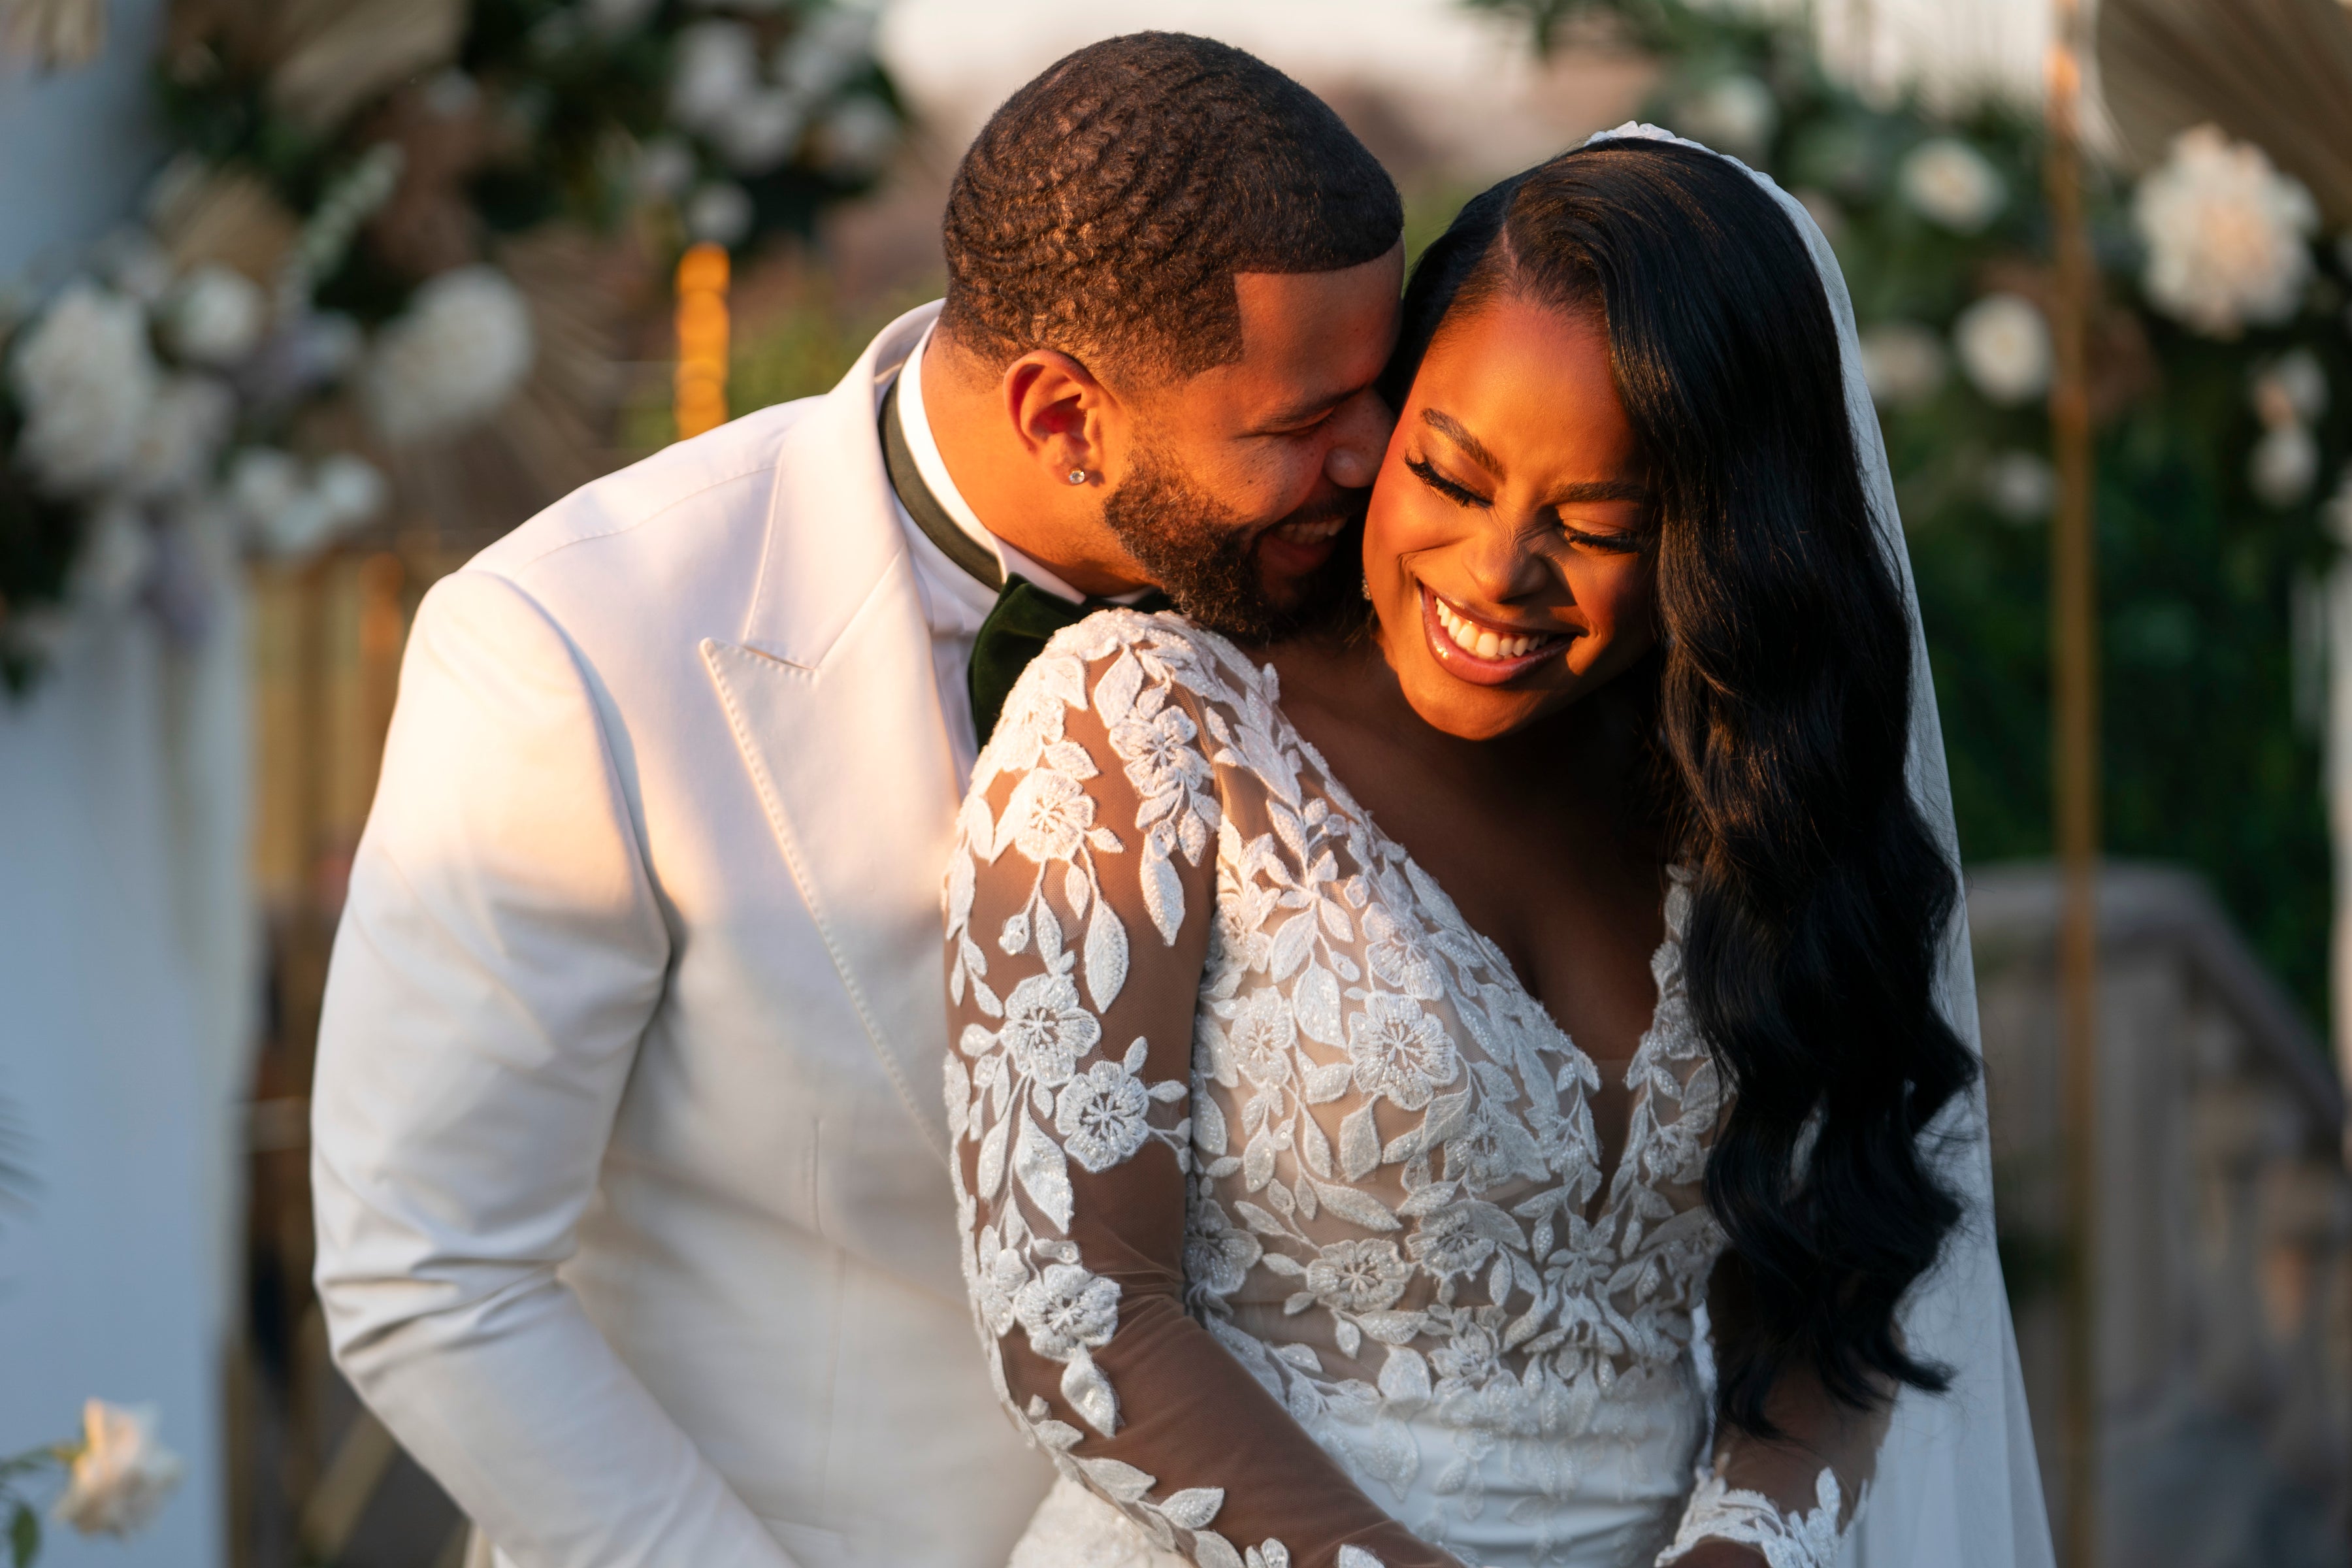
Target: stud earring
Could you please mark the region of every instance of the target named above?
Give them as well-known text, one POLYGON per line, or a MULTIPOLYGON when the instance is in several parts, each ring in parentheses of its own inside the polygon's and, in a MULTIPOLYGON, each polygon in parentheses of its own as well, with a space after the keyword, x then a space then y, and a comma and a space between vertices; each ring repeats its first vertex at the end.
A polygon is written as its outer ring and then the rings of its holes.
POLYGON ((1087 483, 1088 477, 1087 471, 1082 468, 1073 468, 1067 475, 1067 482, 1074 486, 1080 486, 1087 483))

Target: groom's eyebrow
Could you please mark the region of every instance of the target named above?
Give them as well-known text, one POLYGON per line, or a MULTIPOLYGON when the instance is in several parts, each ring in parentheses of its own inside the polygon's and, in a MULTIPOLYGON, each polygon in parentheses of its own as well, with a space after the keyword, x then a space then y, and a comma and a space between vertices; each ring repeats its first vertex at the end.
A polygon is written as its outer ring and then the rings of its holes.
POLYGON ((1262 418, 1253 433, 1263 434, 1281 432, 1313 421, 1327 414, 1354 395, 1354 389, 1315 394, 1272 412, 1262 418))

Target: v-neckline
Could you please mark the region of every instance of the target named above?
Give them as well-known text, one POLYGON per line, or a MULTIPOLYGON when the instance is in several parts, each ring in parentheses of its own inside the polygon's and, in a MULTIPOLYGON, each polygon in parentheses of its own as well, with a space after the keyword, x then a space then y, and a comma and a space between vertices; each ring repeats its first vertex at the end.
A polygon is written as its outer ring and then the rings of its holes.
MULTIPOLYGON (((1499 946, 1473 926, 1445 887, 1401 840, 1389 834, 1357 799, 1318 748, 1297 729, 1281 702, 1279 671, 1270 663, 1255 660, 1221 634, 1187 621, 1188 627, 1223 645, 1231 664, 1238 665, 1259 688, 1255 694, 1277 725, 1275 742, 1295 746, 1318 773, 1337 813, 1343 813, 1405 868, 1416 906, 1428 902, 1421 883, 1440 896, 1432 918, 1482 953, 1505 985, 1553 1031, 1563 1048, 1599 1082, 1601 1068, 1521 978, 1499 946)), ((1594 1162, 1601 1182, 1598 1210, 1580 1214, 1597 1237, 1616 1235, 1613 1221, 1634 1186, 1647 1184, 1627 1163, 1634 1150, 1634 1124, 1651 1107, 1654 1074, 1648 1070, 1659 1044, 1659 1026, 1666 989, 1658 961, 1666 959, 1670 973, 1679 972, 1683 952, 1671 915, 1671 868, 1665 931, 1651 957, 1650 971, 1658 990, 1634 1052, 1626 1063, 1623 1087, 1630 1090, 1624 1140, 1612 1159, 1602 1160, 1596 1128, 1594 1162)), ((1583 1107, 1589 1122, 1592 1116, 1589 1103, 1583 1107)), ((1469 999, 1456 999, 1457 1009, 1469 999)))

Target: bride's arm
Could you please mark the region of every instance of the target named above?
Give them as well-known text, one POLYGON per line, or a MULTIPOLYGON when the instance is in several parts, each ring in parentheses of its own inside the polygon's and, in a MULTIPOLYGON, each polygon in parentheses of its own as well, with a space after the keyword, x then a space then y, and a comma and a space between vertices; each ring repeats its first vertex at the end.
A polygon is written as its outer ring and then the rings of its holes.
POLYGON ((1184 1310, 1187 1173, 1197 1152, 1192 1132, 1193 1014, 1214 921, 1217 786, 1188 691, 1213 679, 1132 619, 1119 634, 1099 618, 1059 637, 1018 685, 964 805, 947 882, 952 1053, 946 1085, 967 1277, 983 1345, 1007 1407, 1062 1467, 1203 1568, 1454 1568, 1454 1560, 1418 1540, 1364 1495, 1257 1380, 1184 1310))
MULTIPOLYGON (((1832 1397, 1808 1368, 1783 1373, 1766 1399, 1766 1414, 1779 1434, 1769 1439, 1724 1425, 1672 1545, 1655 1560, 1662 1568, 1835 1568, 1843 1538, 1875 1468, 1878 1449, 1887 1428, 1894 1389, 1871 1409, 1858 1409, 1832 1397)), ((1720 1269, 1709 1300, 1709 1322, 1719 1357, 1744 1329, 1738 1293, 1720 1269)))

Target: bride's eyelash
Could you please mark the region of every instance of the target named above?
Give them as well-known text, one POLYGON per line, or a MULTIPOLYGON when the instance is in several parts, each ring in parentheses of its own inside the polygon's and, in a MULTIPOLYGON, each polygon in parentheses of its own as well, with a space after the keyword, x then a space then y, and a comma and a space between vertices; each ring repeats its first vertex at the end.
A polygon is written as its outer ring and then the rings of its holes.
MULTIPOLYGON (((1491 500, 1447 478, 1423 457, 1407 456, 1404 466, 1426 485, 1457 505, 1485 509, 1492 505, 1491 500)), ((1626 554, 1638 553, 1643 547, 1642 540, 1619 533, 1592 533, 1562 524, 1562 535, 1571 542, 1589 546, 1612 553, 1626 554)))
POLYGON ((1586 545, 1612 553, 1625 554, 1639 553, 1643 547, 1643 540, 1620 533, 1591 533, 1563 525, 1562 533, 1570 542, 1586 545))
POLYGON ((1486 508, 1492 504, 1489 499, 1447 478, 1423 457, 1407 456, 1405 466, 1428 487, 1456 504, 1467 507, 1486 508))

